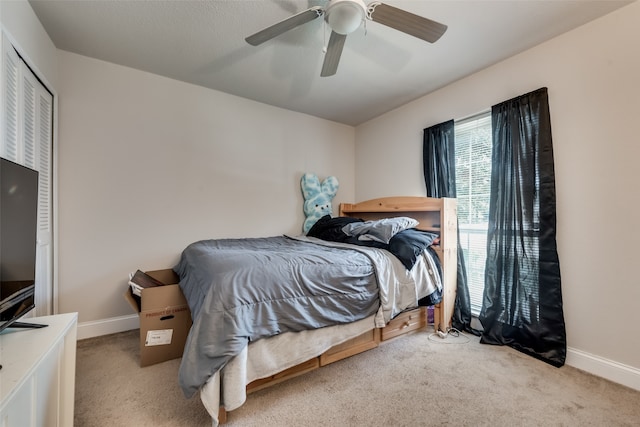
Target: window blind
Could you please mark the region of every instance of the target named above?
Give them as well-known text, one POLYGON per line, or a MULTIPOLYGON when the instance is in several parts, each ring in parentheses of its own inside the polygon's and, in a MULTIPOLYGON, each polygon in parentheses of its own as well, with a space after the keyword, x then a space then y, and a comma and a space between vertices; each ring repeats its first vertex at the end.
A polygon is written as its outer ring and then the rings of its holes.
POLYGON ((456 191, 458 207, 458 221, 460 241, 467 270, 467 278, 472 314, 478 315, 482 307, 482 301, 484 286, 484 272, 485 268, 490 192, 492 132, 491 123, 491 113, 488 111, 467 119, 455 122, 455 149, 456 191))

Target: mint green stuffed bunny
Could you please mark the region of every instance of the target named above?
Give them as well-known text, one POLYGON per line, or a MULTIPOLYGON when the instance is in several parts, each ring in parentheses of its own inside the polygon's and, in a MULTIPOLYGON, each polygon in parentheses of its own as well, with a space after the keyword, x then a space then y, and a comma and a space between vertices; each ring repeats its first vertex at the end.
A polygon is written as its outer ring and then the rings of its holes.
POLYGON ((332 214, 332 200, 336 194, 339 186, 338 180, 333 176, 329 176, 321 183, 316 175, 311 173, 307 173, 302 176, 301 182, 301 186, 304 199, 304 212, 306 216, 303 226, 303 231, 306 235, 311 228, 321 217, 332 214))

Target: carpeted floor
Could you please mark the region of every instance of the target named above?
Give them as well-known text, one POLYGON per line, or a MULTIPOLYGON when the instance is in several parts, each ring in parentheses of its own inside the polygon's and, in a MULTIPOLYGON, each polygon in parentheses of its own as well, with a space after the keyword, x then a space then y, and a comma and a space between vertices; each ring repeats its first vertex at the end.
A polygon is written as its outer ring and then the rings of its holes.
MULTIPOLYGON (((228 426, 563 426, 640 426, 640 392, 618 385, 567 366, 556 368, 506 347, 480 345, 476 336, 442 339, 425 332, 418 332, 383 344, 377 348, 250 395, 245 405, 229 414, 228 426)), ((210 426, 210 420, 198 397, 188 400, 184 398, 177 382, 179 359, 143 368, 139 367, 138 330, 78 341, 76 384, 75 427, 120 426, 210 426)))

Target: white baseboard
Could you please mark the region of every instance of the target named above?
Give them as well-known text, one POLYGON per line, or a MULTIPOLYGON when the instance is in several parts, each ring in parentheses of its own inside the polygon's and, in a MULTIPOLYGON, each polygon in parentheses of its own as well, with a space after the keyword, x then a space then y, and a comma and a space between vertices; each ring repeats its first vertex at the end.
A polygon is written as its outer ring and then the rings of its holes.
POLYGON ((567 353, 566 364, 589 373, 636 390, 640 390, 640 369, 626 365, 610 360, 573 348, 568 348, 567 353))
POLYGON ((129 315, 95 321, 85 322, 78 323, 77 338, 78 340, 116 333, 139 328, 139 314, 132 314, 129 315))

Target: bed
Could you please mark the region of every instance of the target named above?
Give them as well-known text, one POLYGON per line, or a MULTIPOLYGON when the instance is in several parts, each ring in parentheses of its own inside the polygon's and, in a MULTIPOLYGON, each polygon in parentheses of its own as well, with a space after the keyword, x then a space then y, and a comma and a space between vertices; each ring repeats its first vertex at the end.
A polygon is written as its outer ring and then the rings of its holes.
POLYGON ((193 321, 181 363, 179 377, 181 387, 188 398, 198 392, 215 426, 226 421, 227 413, 241 406, 249 393, 378 346, 381 342, 427 326, 427 307, 435 304, 434 327, 445 332, 450 324, 455 300, 457 229, 455 200, 417 197, 388 197, 351 204, 341 204, 338 218, 325 217, 305 236, 279 236, 267 238, 210 240, 195 242, 184 250, 180 262, 174 269, 180 277, 180 285, 191 309, 193 321), (436 237, 426 247, 413 245, 409 256, 405 240, 415 235, 424 240, 423 235, 436 237), (348 239, 326 237, 339 226, 349 234, 348 239))

